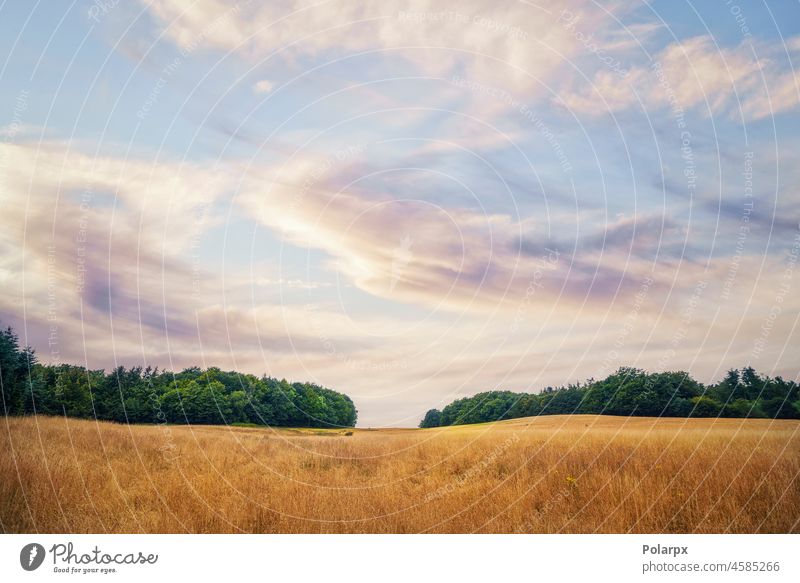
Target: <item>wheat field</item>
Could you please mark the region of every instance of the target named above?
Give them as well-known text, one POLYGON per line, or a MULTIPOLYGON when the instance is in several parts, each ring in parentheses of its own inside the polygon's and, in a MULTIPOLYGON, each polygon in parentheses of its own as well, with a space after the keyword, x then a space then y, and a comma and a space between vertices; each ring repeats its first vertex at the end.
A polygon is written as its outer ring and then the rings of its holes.
POLYGON ((435 429, 323 430, 187 426, 134 426, 52 417, 5 418, 0 436, 0 525, 4 532, 221 533, 623 533, 627 532, 774 533, 800 532, 800 422, 732 419, 664 419, 585 416, 549 416, 488 424, 435 429))

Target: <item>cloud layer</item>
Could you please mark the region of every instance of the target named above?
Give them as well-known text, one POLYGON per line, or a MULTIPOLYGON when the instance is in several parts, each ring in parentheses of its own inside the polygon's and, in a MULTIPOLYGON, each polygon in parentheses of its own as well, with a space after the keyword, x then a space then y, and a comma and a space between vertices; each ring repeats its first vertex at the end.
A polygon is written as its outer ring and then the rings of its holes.
MULTIPOLYGON (((639 4, 615 3, 609 8, 570 2, 554 5, 419 2, 228 3, 163 0, 111 9, 88 35, 97 46, 75 44, 74 69, 49 47, 46 23, 29 41, 44 69, 33 73, 37 91, 28 90, 29 73, 7 72, 9 123, 1 130, 0 319, 15 326, 45 362, 68 361, 99 368, 143 363, 176 369, 197 364, 318 382, 354 396, 365 425, 412 425, 429 408, 490 387, 529 390, 607 374, 620 365, 689 370, 700 380, 717 380, 728 367, 751 364, 764 372, 796 377, 800 195, 796 165, 798 82, 792 65, 800 35, 766 31, 745 38, 736 30, 703 27, 639 4), (57 67, 66 72, 63 81, 44 74, 57 67), (105 64, 91 57, 107 50, 105 64)), ((67 19, 63 33, 80 39, 86 25, 67 19)))

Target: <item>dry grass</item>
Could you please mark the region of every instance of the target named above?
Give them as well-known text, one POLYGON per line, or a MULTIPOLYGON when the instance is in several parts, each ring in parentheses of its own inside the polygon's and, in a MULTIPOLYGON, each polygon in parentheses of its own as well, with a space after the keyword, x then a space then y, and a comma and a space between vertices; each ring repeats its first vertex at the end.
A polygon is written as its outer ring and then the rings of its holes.
POLYGON ((5 421, 0 436, 0 528, 6 532, 390 532, 800 532, 800 423, 793 421, 618 418, 587 416, 553 416, 483 425, 429 430, 321 431, 199 427, 128 426, 58 418, 12 418, 5 421))

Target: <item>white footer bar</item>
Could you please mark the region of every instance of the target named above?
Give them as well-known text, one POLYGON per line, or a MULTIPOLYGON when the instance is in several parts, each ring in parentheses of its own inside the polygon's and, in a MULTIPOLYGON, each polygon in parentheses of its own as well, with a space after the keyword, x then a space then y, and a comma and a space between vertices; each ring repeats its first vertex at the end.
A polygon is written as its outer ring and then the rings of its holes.
POLYGON ((514 577, 513 581, 575 580, 652 581, 800 581, 800 535, 0 535, 0 581, 126 581, 159 580, 186 581, 195 577, 204 580, 259 577, 258 581, 373 582, 383 580, 485 582, 514 577))

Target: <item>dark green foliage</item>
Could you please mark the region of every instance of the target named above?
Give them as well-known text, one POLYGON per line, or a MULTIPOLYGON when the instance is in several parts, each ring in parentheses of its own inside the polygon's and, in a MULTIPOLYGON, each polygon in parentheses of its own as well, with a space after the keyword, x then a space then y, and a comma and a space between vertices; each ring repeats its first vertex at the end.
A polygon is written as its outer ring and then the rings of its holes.
POLYGON ((447 406, 441 411, 440 425, 454 425, 470 423, 478 423, 490 420, 495 420, 511 418, 511 411, 519 395, 508 391, 492 391, 478 394, 473 397, 460 399, 447 406))
POLYGON ((750 366, 741 371, 731 370, 719 384, 705 387, 684 372, 648 373, 638 369, 623 367, 603 380, 557 388, 549 387, 537 394, 491 391, 456 400, 441 411, 433 410, 427 412, 419 427, 431 427, 495 421, 504 419, 553 414, 604 414, 628 416, 678 417, 737 417, 800 418, 800 396, 797 383, 779 378, 760 377, 750 366))
POLYGON ((430 409, 426 414, 418 427, 423 428, 436 427, 441 426, 441 411, 434 409, 430 409))
POLYGON ((286 381, 211 368, 204 370, 194 367, 175 373, 135 367, 128 369, 119 367, 108 374, 70 365, 42 365, 37 363, 32 348, 20 348, 17 335, 9 328, 0 332, 0 392, 4 413, 10 415, 33 414, 53 414, 134 423, 248 424, 303 427, 352 427, 356 424, 357 412, 352 400, 345 395, 310 383, 290 383, 286 381))
POLYGON ((706 396, 699 396, 691 399, 692 407, 690 414, 693 417, 719 417, 722 408, 721 404, 710 397, 706 396))
POLYGON ((10 327, 4 330, 0 330, 0 392, 2 396, 3 411, 24 411, 31 406, 29 394, 33 393, 32 387, 26 385, 29 369, 35 365, 36 361, 33 350, 29 348, 20 349, 18 337, 10 327))

